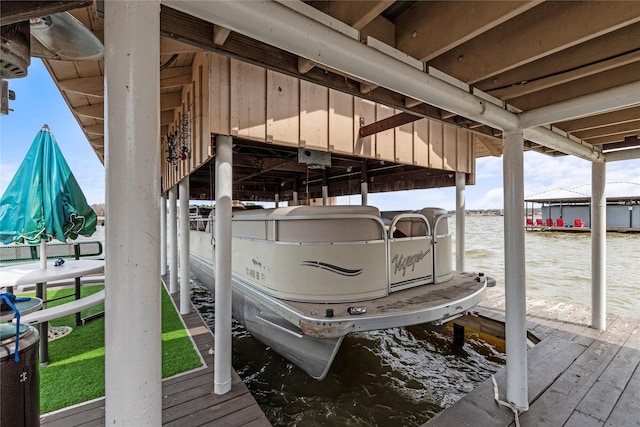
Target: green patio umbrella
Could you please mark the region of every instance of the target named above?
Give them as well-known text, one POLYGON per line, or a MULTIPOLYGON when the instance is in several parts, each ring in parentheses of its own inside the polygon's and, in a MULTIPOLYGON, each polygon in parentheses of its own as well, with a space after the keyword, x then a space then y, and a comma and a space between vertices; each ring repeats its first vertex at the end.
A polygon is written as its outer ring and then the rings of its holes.
MULTIPOLYGON (((97 216, 89 205, 46 123, 36 136, 26 156, 0 200, 0 243, 6 244, 17 243, 40 244, 40 269, 47 269, 46 242, 56 239, 66 243, 70 239, 76 239, 78 235, 91 236, 96 230, 97 216)), ((40 325, 40 354, 41 362, 47 362, 47 336, 48 326, 46 321, 40 325)), ((46 301, 46 284, 38 284, 38 295, 46 301)), ((17 317, 16 340, 19 340, 19 317, 17 317)))
POLYGON ((69 239, 76 239, 78 235, 91 236, 96 230, 97 216, 89 205, 47 125, 44 125, 35 138, 24 160, 0 200, 0 242, 6 245, 13 242, 35 244, 56 239, 66 243, 69 239))

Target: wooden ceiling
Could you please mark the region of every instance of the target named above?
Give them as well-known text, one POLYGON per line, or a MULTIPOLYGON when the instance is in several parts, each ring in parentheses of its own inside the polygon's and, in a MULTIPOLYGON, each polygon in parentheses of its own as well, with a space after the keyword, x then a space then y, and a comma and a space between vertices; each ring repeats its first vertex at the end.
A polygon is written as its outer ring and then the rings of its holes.
MULTIPOLYGON (((361 40, 371 36, 424 64, 424 70, 474 94, 485 97, 515 112, 526 111, 635 82, 640 86, 640 1, 304 1, 310 6, 358 31, 361 40)), ((190 68, 197 49, 204 49, 227 55, 394 107, 412 115, 431 118, 472 130, 478 135, 476 157, 502 155, 502 131, 341 73, 248 37, 164 6, 161 15, 161 104, 163 126, 173 119, 173 109, 178 107, 182 86, 190 84, 190 68)), ((49 60, 45 63, 73 113, 99 157, 104 157, 103 61, 66 62, 49 60)), ((555 130, 576 141, 604 152, 640 147, 640 104, 553 124, 555 130)), ((103 40, 103 23, 92 1, 2 1, 2 24, 42 14, 68 10, 103 40)), ((527 140, 524 148, 555 155, 563 154, 527 140)))

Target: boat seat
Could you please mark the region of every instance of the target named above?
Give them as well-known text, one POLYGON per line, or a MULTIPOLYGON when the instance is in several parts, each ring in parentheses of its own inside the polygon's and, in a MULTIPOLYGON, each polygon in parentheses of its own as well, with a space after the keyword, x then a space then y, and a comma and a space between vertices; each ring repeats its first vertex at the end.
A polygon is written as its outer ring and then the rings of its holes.
POLYGON ((574 227, 579 228, 585 227, 584 226, 584 224, 581 218, 575 218, 574 221, 574 227))
POLYGON ((563 227, 565 226, 565 222, 564 222, 563 218, 558 218, 556 222, 557 227, 563 227))
POLYGON ((268 214, 268 220, 278 220, 277 233, 277 240, 287 242, 303 242, 307 243, 379 240, 384 238, 382 225, 377 221, 367 218, 348 218, 349 215, 369 215, 380 219, 380 214, 377 208, 369 206, 290 206, 292 207, 276 208, 268 214), (293 220, 285 219, 294 216, 303 216, 307 219, 293 220), (337 215, 348 216, 340 218, 322 218, 329 215, 337 215))
POLYGON ((542 220, 541 218, 537 218, 536 221, 536 226, 542 226, 544 225, 542 220))
POLYGON ((526 221, 526 226, 532 227, 533 225, 534 227, 534 222, 532 218, 527 218, 526 221))
POLYGON ((554 227, 553 220, 551 218, 546 218, 546 226, 552 227, 553 225, 554 227))

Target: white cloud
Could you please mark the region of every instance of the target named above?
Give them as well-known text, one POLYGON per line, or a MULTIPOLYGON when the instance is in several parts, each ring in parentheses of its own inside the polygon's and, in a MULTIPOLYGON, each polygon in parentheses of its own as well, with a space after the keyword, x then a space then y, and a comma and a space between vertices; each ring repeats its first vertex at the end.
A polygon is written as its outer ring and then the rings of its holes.
POLYGON ((466 209, 501 209, 504 205, 504 192, 502 187, 496 187, 484 192, 475 194, 467 192, 466 209))

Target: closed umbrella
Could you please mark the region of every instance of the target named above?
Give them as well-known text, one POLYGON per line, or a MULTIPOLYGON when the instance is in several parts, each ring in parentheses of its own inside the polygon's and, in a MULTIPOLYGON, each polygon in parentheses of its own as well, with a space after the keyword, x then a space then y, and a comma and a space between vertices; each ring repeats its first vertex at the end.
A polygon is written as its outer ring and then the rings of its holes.
POLYGON ((50 241, 55 239, 66 243, 69 239, 76 239, 78 235, 91 236, 96 230, 97 216, 89 205, 47 125, 45 125, 35 138, 24 160, 0 200, 0 242, 6 244, 13 242, 35 244, 50 241))
MULTIPOLYGON (((35 138, 26 156, 0 200, 0 242, 4 244, 16 243, 40 244, 40 268, 47 269, 46 242, 56 239, 63 242, 75 239, 80 235, 91 236, 96 230, 97 216, 89 205, 47 125, 44 125, 35 138)), ((43 323, 41 331, 41 340, 46 340, 47 323, 43 323)), ((46 286, 42 285, 42 295, 46 298, 46 286)), ((46 354, 43 354, 42 361, 46 363, 46 354)))

